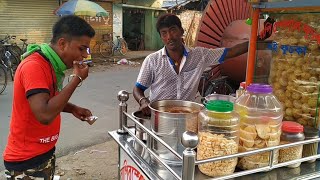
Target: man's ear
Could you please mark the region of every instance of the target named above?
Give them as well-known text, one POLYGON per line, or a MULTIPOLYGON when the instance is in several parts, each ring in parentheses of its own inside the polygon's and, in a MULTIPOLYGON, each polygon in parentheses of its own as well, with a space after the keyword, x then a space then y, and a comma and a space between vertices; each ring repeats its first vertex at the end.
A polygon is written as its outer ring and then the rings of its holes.
POLYGON ((183 36, 184 33, 184 29, 181 27, 180 29, 182 33, 183 36))
POLYGON ((67 42, 67 40, 66 39, 62 37, 63 38, 59 38, 57 42, 58 47, 60 51, 63 51, 65 49, 67 42))

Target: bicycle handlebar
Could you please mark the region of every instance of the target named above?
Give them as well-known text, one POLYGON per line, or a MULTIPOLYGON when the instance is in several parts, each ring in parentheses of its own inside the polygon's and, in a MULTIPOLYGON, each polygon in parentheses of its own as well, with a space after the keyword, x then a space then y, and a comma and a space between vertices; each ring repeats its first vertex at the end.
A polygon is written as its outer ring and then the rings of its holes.
POLYGON ((6 35, 4 39, 0 39, 0 43, 3 44, 4 44, 8 43, 9 45, 9 40, 12 39, 14 39, 15 41, 16 37, 15 35, 9 36, 11 35, 7 34, 6 35))

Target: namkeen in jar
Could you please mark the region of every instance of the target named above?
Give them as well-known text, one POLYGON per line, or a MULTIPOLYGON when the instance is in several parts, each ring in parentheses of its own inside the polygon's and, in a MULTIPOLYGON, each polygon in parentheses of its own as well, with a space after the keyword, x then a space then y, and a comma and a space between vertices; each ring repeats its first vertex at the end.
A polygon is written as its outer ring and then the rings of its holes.
MULTIPOLYGON (((303 131, 303 126, 295 122, 289 121, 284 121, 282 124, 281 144, 286 144, 301 141, 303 141, 305 138, 303 131)), ((295 146, 287 148, 283 148, 279 150, 279 163, 281 163, 302 158, 303 145, 297 145, 299 146, 295 146)), ((299 167, 301 163, 297 163, 295 164, 289 165, 286 167, 294 168, 299 167)))
MULTIPOLYGON (((197 159, 201 160, 215 157, 228 155, 238 153, 238 142, 239 120, 238 116, 233 111, 233 105, 231 102, 219 100, 215 100, 213 101, 209 101, 206 105, 206 109, 199 113, 199 131, 198 135, 200 140, 199 144, 197 148, 197 159)), ((214 177, 228 175, 233 173, 237 164, 237 158, 233 158, 225 160, 202 164, 198 166, 200 171, 206 175, 214 177)))

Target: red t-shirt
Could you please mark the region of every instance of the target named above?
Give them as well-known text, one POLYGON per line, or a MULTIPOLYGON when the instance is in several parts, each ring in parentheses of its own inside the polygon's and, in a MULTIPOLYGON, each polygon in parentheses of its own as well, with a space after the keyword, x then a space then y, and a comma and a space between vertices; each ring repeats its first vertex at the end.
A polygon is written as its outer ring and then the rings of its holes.
POLYGON ((49 93, 51 98, 57 94, 56 87, 56 77, 53 69, 50 63, 46 60, 38 53, 34 53, 21 62, 16 72, 14 84, 13 102, 10 129, 7 145, 4 152, 4 160, 10 162, 17 162, 27 160, 47 152, 52 149, 55 145, 59 136, 61 119, 60 113, 50 125, 44 125, 39 122, 34 115, 31 109, 27 98, 38 93, 49 93))

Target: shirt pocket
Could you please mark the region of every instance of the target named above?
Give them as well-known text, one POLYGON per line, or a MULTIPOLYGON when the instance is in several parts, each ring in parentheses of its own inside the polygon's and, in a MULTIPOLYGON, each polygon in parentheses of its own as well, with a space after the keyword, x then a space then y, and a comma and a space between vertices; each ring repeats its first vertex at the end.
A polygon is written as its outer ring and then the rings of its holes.
POLYGON ((193 88, 196 84, 198 81, 198 74, 197 69, 194 69, 189 71, 183 72, 181 72, 182 80, 183 88, 186 89, 193 88))

